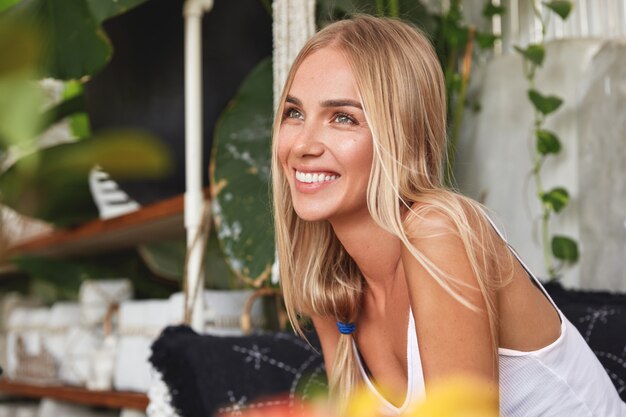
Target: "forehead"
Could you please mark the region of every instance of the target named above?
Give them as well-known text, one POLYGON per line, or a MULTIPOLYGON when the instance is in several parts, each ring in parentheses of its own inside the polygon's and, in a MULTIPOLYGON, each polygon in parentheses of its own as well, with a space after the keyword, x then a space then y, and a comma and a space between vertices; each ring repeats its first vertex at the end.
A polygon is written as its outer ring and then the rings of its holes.
POLYGON ((351 68, 343 53, 335 47, 325 47, 314 52, 305 58, 296 71, 293 81, 289 91, 289 95, 296 97, 303 101, 318 100, 333 98, 349 98, 360 101, 355 78, 351 68))

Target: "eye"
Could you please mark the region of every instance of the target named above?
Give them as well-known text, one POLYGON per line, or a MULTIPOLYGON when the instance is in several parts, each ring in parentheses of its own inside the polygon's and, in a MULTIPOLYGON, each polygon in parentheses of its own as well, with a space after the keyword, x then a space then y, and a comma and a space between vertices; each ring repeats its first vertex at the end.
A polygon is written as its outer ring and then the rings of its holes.
POLYGON ((292 107, 285 109, 284 113, 283 114, 283 119, 296 119, 303 120, 303 116, 301 112, 296 109, 292 107))
POLYGON ((358 124, 355 119, 351 116, 345 113, 336 113, 333 120, 338 123, 343 124, 350 125, 354 125, 358 124))

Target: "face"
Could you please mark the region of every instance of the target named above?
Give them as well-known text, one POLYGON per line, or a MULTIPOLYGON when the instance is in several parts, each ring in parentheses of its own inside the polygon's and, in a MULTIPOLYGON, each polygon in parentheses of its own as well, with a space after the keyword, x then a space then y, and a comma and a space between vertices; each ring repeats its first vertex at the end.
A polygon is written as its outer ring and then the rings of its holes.
POLYGON ((332 47, 325 47, 306 57, 298 69, 288 94, 277 139, 278 155, 284 173, 289 183, 294 208, 299 217, 308 221, 327 220, 332 221, 367 213, 366 193, 373 154, 372 136, 359 97, 354 76, 348 63, 340 51, 332 47))

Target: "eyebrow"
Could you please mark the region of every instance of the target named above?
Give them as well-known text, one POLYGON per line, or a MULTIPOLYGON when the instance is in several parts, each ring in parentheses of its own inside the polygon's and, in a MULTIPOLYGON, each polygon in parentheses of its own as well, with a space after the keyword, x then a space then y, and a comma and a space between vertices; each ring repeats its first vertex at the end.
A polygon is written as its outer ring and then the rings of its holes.
MULTIPOLYGON (((323 101, 320 103, 322 107, 354 107, 362 110, 362 105, 358 102, 353 100, 347 99, 330 99, 323 101)), ((298 98, 288 95, 285 101, 296 105, 302 107, 302 102, 298 98)))

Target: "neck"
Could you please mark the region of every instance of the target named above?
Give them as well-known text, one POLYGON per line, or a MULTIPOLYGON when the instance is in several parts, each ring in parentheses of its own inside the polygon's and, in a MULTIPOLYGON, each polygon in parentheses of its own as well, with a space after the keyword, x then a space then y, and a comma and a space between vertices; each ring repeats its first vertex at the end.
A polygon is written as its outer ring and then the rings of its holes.
POLYGON ((335 234, 345 249, 356 263, 364 277, 371 296, 383 302, 392 291, 400 262, 401 248, 401 241, 396 237, 379 226, 367 211, 358 215, 352 215, 346 219, 334 220, 330 221, 335 234))

